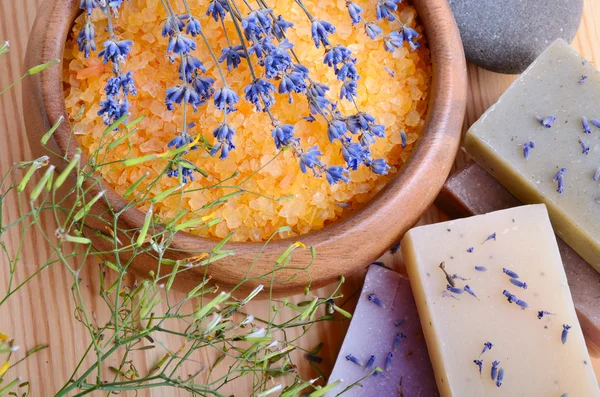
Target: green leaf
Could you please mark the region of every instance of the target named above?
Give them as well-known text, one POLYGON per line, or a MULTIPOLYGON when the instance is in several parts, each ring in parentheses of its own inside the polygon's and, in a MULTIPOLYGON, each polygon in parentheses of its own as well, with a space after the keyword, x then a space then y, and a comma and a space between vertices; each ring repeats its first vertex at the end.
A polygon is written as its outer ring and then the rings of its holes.
POLYGON ((35 66, 28 70, 27 73, 29 75, 34 75, 39 73, 50 67, 59 63, 60 63, 60 59, 56 59, 54 60, 53 60, 37 66, 35 66))
POLYGON ((79 153, 76 153, 73 157, 71 161, 63 171, 56 179, 54 183, 54 190, 58 189, 63 185, 71 171, 72 171, 79 162, 81 157, 79 153))
POLYGON ((129 187, 127 189, 124 194, 124 198, 128 197, 140 184, 143 180, 149 176, 149 174, 148 172, 143 175, 135 182, 129 187))
POLYGON ((126 140, 138 131, 138 129, 133 129, 133 130, 126 134, 116 139, 108 145, 108 149, 109 151, 113 150, 123 142, 126 140))
POLYGON ((126 159, 123 163, 124 167, 129 167, 141 164, 145 162, 146 162, 157 159, 159 157, 155 154, 151 154, 149 155, 144 156, 128 159, 126 159))
POLYGON ((172 270, 171 274, 166 285, 165 289, 167 292, 170 291, 171 288, 179 269, 180 265, 180 261, 177 261, 175 265, 172 270))
POLYGON ((20 382, 22 380, 19 378, 17 378, 2 388, 0 390, 0 396, 4 395, 6 393, 20 382))
MULTIPOLYGON (((205 305, 193 315, 194 319, 198 320, 202 319, 207 316, 210 311, 217 306, 222 303, 226 301, 232 295, 229 293, 222 292, 211 301, 205 305)), ((190 294, 187 295, 190 297, 190 294)))
POLYGON ((0 55, 2 55, 8 52, 9 52, 10 44, 9 46, 9 41, 5 41, 1 46, 0 44, 0 55))
POLYGON ((178 185, 174 187, 164 191, 158 194, 150 200, 154 203, 158 203, 161 202, 165 199, 184 187, 183 185, 178 185))
POLYGON ((65 235, 65 241, 80 244, 91 244, 91 240, 88 239, 83 237, 79 237, 67 235, 66 237, 65 235))
POLYGON ((317 390, 316 390, 309 395, 309 397, 319 397, 323 396, 328 392, 338 386, 341 382, 342 381, 337 381, 333 383, 324 387, 321 387, 317 386, 317 390))
POLYGON ((41 344, 43 345, 39 345, 31 349, 26 353, 26 357, 28 357, 36 353, 49 347, 49 345, 45 344, 41 344))
POLYGON ((56 122, 42 137, 40 141, 41 141, 42 145, 46 145, 48 141, 50 138, 62 123, 64 121, 64 117, 60 116, 58 120, 56 122))
POLYGON ((136 240, 136 241, 135 245, 138 247, 142 246, 145 241, 150 225, 152 220, 153 212, 153 206, 152 203, 148 211, 146 212, 145 219, 144 223, 136 240))
POLYGON ((302 313, 300 317, 302 321, 306 320, 309 316, 311 316, 316 307, 316 306, 318 302, 318 297, 314 297, 313 299, 307 307, 302 313))
POLYGON ((139 123, 145 119, 146 117, 145 115, 141 115, 134 120, 125 125, 125 129, 129 130, 131 128, 139 123))
POLYGON ((78 221, 86 215, 88 214, 94 204, 99 200, 105 195, 105 191, 101 191, 91 200, 82 208, 75 214, 74 219, 76 221, 78 221))

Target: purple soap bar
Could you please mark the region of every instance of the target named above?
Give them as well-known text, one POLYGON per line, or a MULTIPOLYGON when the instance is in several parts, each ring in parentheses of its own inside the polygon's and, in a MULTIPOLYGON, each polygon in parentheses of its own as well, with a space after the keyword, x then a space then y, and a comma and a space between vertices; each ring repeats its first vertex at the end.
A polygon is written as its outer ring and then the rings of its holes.
POLYGON ((357 381, 363 386, 356 386, 345 392, 343 397, 362 396, 378 396, 435 397, 439 395, 416 307, 409 281, 403 278, 399 274, 380 266, 372 265, 369 269, 353 318, 328 383, 341 382, 337 387, 329 392, 326 396, 335 396, 357 381), (384 371, 377 375, 369 375, 377 367, 384 371), (375 357, 370 364, 371 355, 375 357))

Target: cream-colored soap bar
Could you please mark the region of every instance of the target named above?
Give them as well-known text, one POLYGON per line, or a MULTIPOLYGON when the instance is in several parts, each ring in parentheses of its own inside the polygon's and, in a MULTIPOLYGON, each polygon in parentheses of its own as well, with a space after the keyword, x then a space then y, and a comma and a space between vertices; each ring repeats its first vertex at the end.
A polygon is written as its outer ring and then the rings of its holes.
POLYGON ((553 231, 544 204, 516 208, 459 220, 414 228, 404 238, 401 245, 441 397, 562 397, 599 397, 600 392, 577 318, 553 231), (494 377, 492 368, 494 361, 498 361, 494 377), (489 341, 492 348, 484 348, 489 341), (439 267, 444 261, 444 270, 439 267), (566 333, 564 325, 570 327, 566 333))
POLYGON ((593 65, 582 58, 563 40, 555 41, 474 125, 469 129, 463 146, 476 161, 524 203, 546 203, 556 233, 598 271, 600 270, 600 128, 593 123, 600 125, 600 74, 593 65), (561 169, 565 169, 560 182, 556 177, 561 169), (541 118, 549 128, 544 127, 537 118, 541 118), (563 193, 558 193, 561 181, 563 193))

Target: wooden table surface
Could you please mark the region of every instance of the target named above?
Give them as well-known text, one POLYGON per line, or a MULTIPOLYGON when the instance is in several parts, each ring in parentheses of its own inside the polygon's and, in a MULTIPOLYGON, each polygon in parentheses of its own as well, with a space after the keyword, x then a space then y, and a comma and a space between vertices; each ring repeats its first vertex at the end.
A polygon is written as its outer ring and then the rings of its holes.
MULTIPOLYGON (((19 375, 32 383, 32 396, 51 396, 64 384, 89 341, 84 327, 73 318, 73 305, 70 293, 71 282, 65 270, 58 265, 47 270, 0 308, 0 330, 16 339, 19 345, 28 348, 45 342, 51 346, 10 371, 11 376, 19 375)), ((34 22, 37 6, 44 0, 0 0, 0 41, 9 40, 11 45, 11 53, 0 58, 0 89, 17 79, 23 73, 22 62, 25 53, 29 30, 34 22)), ((21 107, 21 90, 17 88, 0 97, 0 169, 2 173, 14 162, 31 159, 22 119, 28 112, 21 107)), ((495 101, 515 78, 493 73, 469 65, 469 96, 465 127, 473 123, 495 101)), ((572 45, 587 59, 600 67, 600 0, 585 0, 583 18, 578 34, 572 45)), ((324 345, 321 355, 325 358, 320 367, 327 374, 333 365, 347 328, 348 322, 331 322, 320 324, 312 329, 309 335, 302 340, 301 346, 310 349, 322 341, 324 345)), ((21 263, 25 267, 17 275, 42 263, 47 251, 33 241, 27 241, 21 263)), ((91 307, 99 306, 100 299, 97 295, 97 279, 95 270, 81 275, 91 307)), ((359 289, 364 278, 364 273, 354 275, 348 279, 343 289, 347 297, 359 289)), ((315 378, 316 372, 299 355, 297 361, 299 373, 306 377, 315 378)), ((182 396, 190 394, 169 389, 140 393, 139 396, 182 396)), ((421 222, 430 223, 447 219, 433 206, 425 215, 421 222)), ((228 390, 223 390, 224 394, 230 393, 240 397, 248 395, 248 384, 238 383, 228 390)), ((143 372, 156 362, 156 356, 148 352, 138 363, 138 369, 143 372)), ((248 310, 258 315, 265 312, 265 305, 255 301, 248 310)), ((206 353, 193 358, 200 364, 213 362, 214 358, 206 353)), ((398 266, 400 259, 389 254, 382 259, 390 266, 398 266)), ((1 261, 0 285, 5 285, 6 263, 1 261)), ((3 215, 10 220, 16 209, 9 206, 3 215)), ((16 236, 9 236, 5 240, 10 248, 16 241, 16 236)), ((460 153, 456 166, 461 167, 467 159, 460 153)), ((595 368, 600 376, 600 360, 594 360, 595 368)), ((15 358, 21 358, 24 352, 18 352, 15 358)), ((88 268, 96 268, 92 262, 88 268)))

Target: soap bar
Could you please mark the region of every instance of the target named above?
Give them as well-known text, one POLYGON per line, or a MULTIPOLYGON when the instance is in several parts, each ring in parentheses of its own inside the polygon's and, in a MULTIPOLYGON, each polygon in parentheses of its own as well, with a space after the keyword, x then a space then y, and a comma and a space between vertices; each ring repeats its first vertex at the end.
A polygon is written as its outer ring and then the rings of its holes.
POLYGON ((340 382, 337 387, 328 392, 327 396, 336 396, 359 380, 362 386, 356 386, 343 393, 343 397, 364 396, 376 396, 435 397, 439 396, 415 304, 409 281, 403 278, 399 274, 380 266, 370 265, 356 309, 328 383, 340 382), (378 367, 384 371, 377 375, 370 375, 378 367))
MULTIPOLYGON (((522 205, 517 199, 476 163, 471 163, 448 179, 436 201, 436 205, 449 216, 456 218, 472 216, 514 207, 522 205)), ((600 357, 600 273, 597 272, 563 241, 558 239, 558 244, 577 314, 590 354, 595 357, 600 357)))
POLYGON ((403 239, 401 245, 441 397, 488 397, 525 396, 529 397, 572 396, 599 397, 600 392, 577 318, 553 231, 544 205, 533 205, 504 210, 469 218, 414 228, 403 239))
POLYGON ((600 129, 594 125, 592 120, 600 120, 600 74, 592 65, 584 60, 564 41, 558 40, 552 44, 514 83, 501 97, 469 130, 465 138, 464 146, 470 156, 524 203, 546 203, 555 232, 599 272, 600 270, 600 187, 596 179, 600 178, 600 129))

